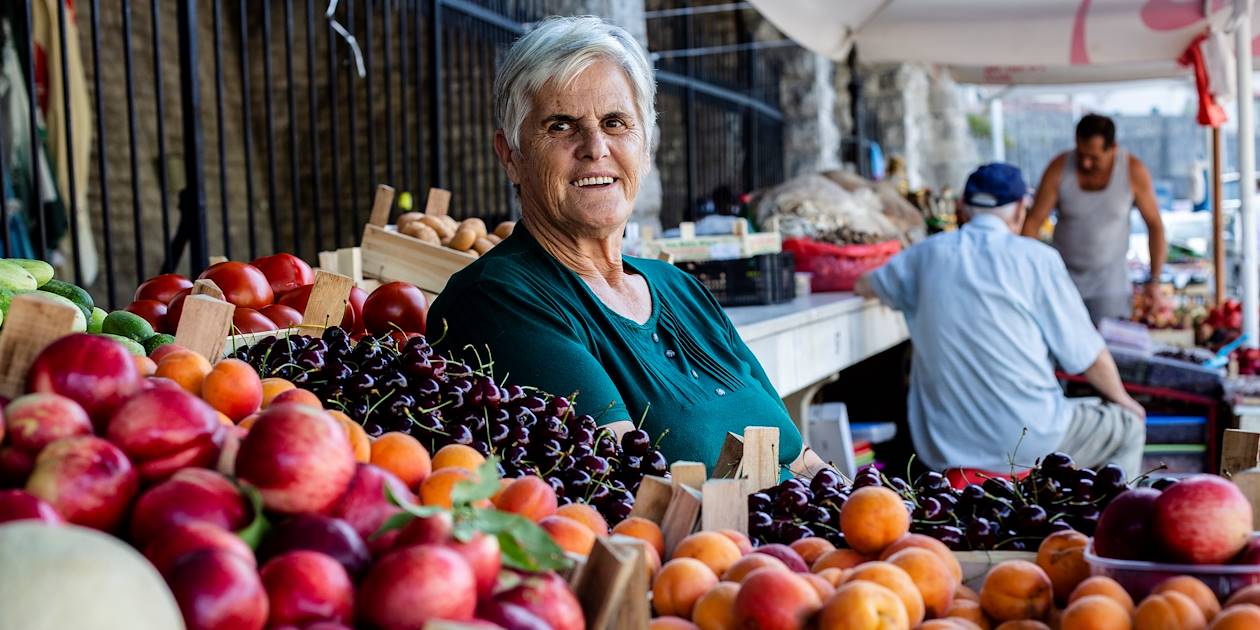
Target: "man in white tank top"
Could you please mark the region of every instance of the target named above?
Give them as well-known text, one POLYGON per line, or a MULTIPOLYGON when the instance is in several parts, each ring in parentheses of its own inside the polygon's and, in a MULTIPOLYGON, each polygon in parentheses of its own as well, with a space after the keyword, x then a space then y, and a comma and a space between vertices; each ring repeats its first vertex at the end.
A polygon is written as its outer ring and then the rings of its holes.
POLYGON ((1080 120, 1076 129, 1076 149, 1053 158, 1041 179, 1032 208, 1023 226, 1022 235, 1036 237, 1052 210, 1058 209, 1053 244, 1059 252, 1095 324, 1104 318, 1126 319, 1130 316, 1132 292, 1126 262, 1128 246, 1130 209, 1136 205, 1148 228, 1151 280, 1143 289, 1155 305, 1164 300, 1159 291, 1159 280, 1166 255, 1165 233, 1149 172, 1139 159, 1115 144, 1115 123, 1104 115, 1088 114, 1080 120))

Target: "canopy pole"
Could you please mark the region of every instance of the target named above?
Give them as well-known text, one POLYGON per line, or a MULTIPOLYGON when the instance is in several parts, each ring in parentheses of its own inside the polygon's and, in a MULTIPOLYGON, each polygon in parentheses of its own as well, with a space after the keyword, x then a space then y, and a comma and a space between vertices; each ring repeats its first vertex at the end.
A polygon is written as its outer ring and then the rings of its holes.
POLYGON ((1225 248, 1223 234, 1224 224, 1222 206, 1223 187, 1222 182, 1222 156, 1221 131, 1219 127, 1212 127, 1210 131, 1211 139, 1211 186, 1210 191, 1212 207, 1212 240, 1214 271, 1214 284, 1213 305, 1219 305, 1226 300, 1225 248))
POLYGON ((1253 71, 1251 18, 1252 8, 1250 0, 1242 0, 1245 4, 1245 11, 1235 30, 1235 50, 1237 59, 1239 179, 1241 204, 1240 209, 1242 237, 1241 267, 1243 291, 1243 333, 1247 335, 1246 347, 1260 347, 1260 262, 1257 258, 1257 228, 1255 219, 1254 196, 1256 191, 1252 75, 1253 71))
POLYGON ((994 162, 1006 162, 1004 135, 1004 127, 1003 104, 1000 96, 995 96, 990 102, 989 115, 990 113, 990 129, 992 145, 993 159, 994 162))

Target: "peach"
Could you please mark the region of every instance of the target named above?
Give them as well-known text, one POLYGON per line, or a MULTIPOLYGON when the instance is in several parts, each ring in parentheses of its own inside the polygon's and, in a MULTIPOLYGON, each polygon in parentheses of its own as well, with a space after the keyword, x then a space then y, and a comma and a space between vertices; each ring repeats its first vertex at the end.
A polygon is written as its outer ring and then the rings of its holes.
POLYGON ((1148 595, 1138 606, 1133 616, 1134 627, 1143 630, 1203 630, 1208 625, 1200 608, 1188 597, 1177 591, 1170 590, 1164 593, 1148 595))
POLYGON ((200 396, 211 406, 226 415, 233 421, 239 420, 258 410, 263 398, 263 388, 259 375, 251 365, 238 359, 227 358, 217 362, 203 380, 200 396))
POLYGON ((465 559, 452 549, 431 545, 420 545, 399 550, 387 555, 373 567, 360 585, 356 604, 359 620, 380 628, 421 628, 430 620, 441 619, 453 621, 471 620, 477 603, 475 574, 465 559))
POLYGON ((214 471, 198 468, 189 468, 177 472, 169 479, 149 489, 140 496, 131 512, 130 541, 141 548, 165 528, 175 524, 191 521, 205 521, 229 531, 239 530, 248 525, 252 510, 236 485, 228 478, 214 471))
POLYGON ((653 608, 658 615, 674 615, 690 619, 694 607, 700 598, 711 588, 718 583, 718 578, 708 566, 693 558, 675 558, 666 563, 657 574, 653 581, 651 594, 653 608))
POLYGON ((1060 622, 1060 630, 1130 630, 1132 624, 1129 613, 1119 604, 1107 597, 1100 595, 1091 595, 1080 598, 1069 605, 1063 612, 1060 622))
POLYGON ((734 611, 736 620, 740 627, 757 628, 761 630, 797 630, 805 627, 807 620, 823 605, 818 593, 801 575, 772 568, 761 568, 747 576, 736 596, 734 611))
POLYGON ((1237 604, 1241 604, 1245 603, 1260 606, 1260 584, 1252 584, 1233 592, 1225 602, 1225 608, 1231 607, 1237 604))
POLYGON ((955 594, 955 599, 965 599, 978 603, 981 601, 978 593, 965 584, 960 584, 956 587, 955 594))
POLYGON ((823 538, 817 537, 808 537, 796 541, 790 544, 790 548, 798 554, 807 566, 812 566, 817 559, 825 553, 835 549, 834 545, 829 541, 823 538))
POLYGON ((126 401, 111 417, 105 437, 120 448, 136 466, 142 479, 147 482, 164 480, 181 467, 210 467, 216 462, 223 429, 213 408, 195 396, 184 391, 158 388, 140 392, 126 401))
POLYGON ((744 533, 731 529, 721 529, 717 532, 732 540, 740 550, 741 554, 747 554, 753 552, 753 547, 750 539, 744 533))
POLYGON ((979 603, 973 600, 959 599, 955 599, 945 613, 945 617, 962 619, 972 623, 983 630, 989 630, 990 624, 979 603))
POLYGON ((782 561, 788 568, 794 572, 803 573, 809 571, 809 565, 802 559, 800 555, 789 546, 782 544, 765 544, 756 548, 756 552, 772 556, 782 561))
POLYGON ((1090 568, 1084 557, 1084 552, 1089 543, 1089 538, 1080 532, 1069 530, 1056 532, 1045 538, 1038 549, 1036 563, 1046 574, 1051 581, 1056 602, 1062 604, 1066 602, 1073 589, 1082 581, 1090 576, 1090 568))
POLYGON ((612 528, 612 533, 636 538, 644 541, 654 548, 659 557, 664 555, 664 540, 662 531, 657 524, 647 519, 640 517, 631 516, 625 519, 612 528))
POLYGON ((649 626, 649 630, 698 630, 698 626, 690 621, 674 616, 665 616, 652 619, 649 626))
POLYGON ((537 476, 529 475, 513 480, 509 486, 498 494, 494 505, 499 510, 520 515, 534 522, 538 522, 556 512, 557 506, 557 498, 552 486, 537 476))
POLYGON ((771 556, 755 552, 742 557, 728 568, 721 576, 722 580, 731 582, 740 583, 753 571, 763 568, 775 568, 786 571, 790 570, 783 562, 771 556))
POLYGON ((1228 607, 1213 620, 1209 630, 1253 630, 1260 627, 1260 606, 1246 603, 1228 607))
POLYGON ((911 626, 901 599, 898 595, 887 588, 874 582, 862 581, 851 581, 842 585, 822 609, 818 624, 819 630, 881 629, 892 630, 908 630, 911 626))
POLYGON ((323 408, 323 401, 315 394, 309 390, 301 388, 292 388, 280 392, 273 397, 268 404, 294 403, 299 404, 304 404, 318 408, 323 408))
POLYGON ((841 509, 841 529, 849 546, 862 553, 877 554, 909 531, 910 514, 900 496, 894 491, 878 486, 868 486, 854 491, 841 509))
POLYGON ((552 515, 541 519, 538 523, 556 543, 560 547, 566 551, 583 555, 589 555, 594 545, 595 535, 590 529, 581 523, 572 519, 557 515, 552 515))
POLYGON ((1203 613, 1205 620, 1209 622, 1221 611, 1221 606, 1215 594, 1205 583, 1198 579, 1190 576, 1183 575, 1173 577, 1163 581, 1153 589, 1151 593, 1162 593, 1170 591, 1177 591, 1191 599, 1203 613))
POLYGON ((716 532, 702 531, 690 535, 681 540, 674 550, 672 558, 694 558, 702 562, 711 569, 715 575, 721 575, 739 560, 742 556, 737 545, 727 537, 716 532))
POLYGON ((64 519, 57 513, 50 504, 22 490, 0 490, 0 524, 20 520, 34 520, 54 525, 64 523, 64 519))
POLYGON ((106 440, 92 436, 83 435, 63 438, 48 445, 39 455, 25 488, 30 494, 47 502, 69 523, 112 532, 120 523, 138 490, 139 482, 137 472, 121 450, 106 440))
POLYGON ((170 569, 167 582, 183 615, 187 628, 194 629, 262 630, 268 619, 268 596, 253 566, 234 554, 213 550, 204 550, 187 555, 170 569))
POLYGON ((259 574, 269 600, 269 623, 273 626, 288 624, 299 625, 328 620, 350 623, 353 612, 354 586, 344 567, 330 556, 313 551, 299 550, 286 553, 271 559, 260 569, 259 574))
POLYGON ((954 577, 954 582, 961 583, 962 579, 962 570, 959 562, 953 552, 943 542, 922 534, 910 533, 898 539, 882 551, 878 559, 885 560, 903 549, 911 547, 919 547, 934 552, 954 577))
POLYGON ((1080 598, 1091 595, 1099 595, 1107 597, 1119 604, 1131 615, 1136 607, 1132 598, 1124 588, 1112 578, 1104 576, 1093 576, 1083 581, 1074 589, 1069 598, 1069 604, 1080 598))
POLYGON ((827 568, 815 574, 825 579, 834 586, 838 586, 843 583, 847 576, 844 570, 836 568, 827 568))
POLYGON ((732 582, 723 581, 714 586, 696 601, 692 613, 692 621, 702 630, 735 630, 737 627, 735 623, 734 604, 741 586, 732 582))
POLYGON ((1050 626, 1040 621, 1027 619, 1022 620, 1010 620, 1002 623, 995 628, 995 630, 1051 630, 1050 626))
POLYGON ((1053 587, 1049 578, 1041 568, 1034 563, 1022 560, 1007 560, 994 567, 986 577, 980 593, 980 602, 985 612, 996 621, 1005 621, 1043 618, 1051 608, 1053 596, 1053 587))
POLYGON ((908 547, 892 555, 887 561, 903 569, 909 576, 922 595, 926 616, 930 618, 943 616, 953 600, 955 585, 952 574, 934 553, 922 548, 908 547))
POLYGON ((846 583, 858 580, 870 581, 884 586, 895 593, 902 601, 906 611, 907 617, 912 625, 916 625, 922 622, 925 617, 925 604, 922 596, 909 574, 902 568, 889 562, 881 561, 871 561, 855 568, 846 579, 846 583))
POLYGON ((18 397, 4 407, 3 423, 6 433, 5 444, 28 453, 33 459, 47 445, 60 438, 78 435, 90 435, 94 432, 91 420, 81 406, 70 398, 51 392, 37 392, 18 397))
POLYGON ((836 586, 821 576, 810 573, 799 573, 798 575, 807 581, 818 594, 820 601, 827 601, 835 592, 836 586))
POLYGON ((926 621, 918 626, 915 630, 976 630, 980 627, 967 620, 959 618, 941 618, 926 621))
POLYGON ((378 557, 393 548, 401 530, 393 530, 376 538, 372 537, 390 517, 403 511, 390 500, 389 495, 402 502, 415 503, 415 498, 400 479, 387 470, 371 464, 358 463, 356 471, 344 494, 330 508, 329 515, 342 520, 349 524, 368 545, 373 555, 378 557))
POLYGON ((354 455, 342 429, 326 412, 303 405, 279 404, 270 406, 263 412, 242 442, 236 460, 236 475, 258 488, 268 509, 283 513, 319 513, 328 509, 347 489, 357 469, 354 455))
POLYGON ((584 630, 586 623, 581 605, 564 580, 555 573, 544 573, 527 576, 518 584, 506 592, 498 594, 495 599, 501 602, 517 605, 536 616, 554 630, 584 630))
POLYGON ((206 550, 213 550, 240 556, 253 569, 256 565, 254 553, 242 539, 231 532, 204 521, 190 521, 171 526, 159 532, 145 547, 143 551, 144 555, 161 574, 165 575, 184 557, 193 553, 206 550))
POLYGON ((811 572, 818 573, 826 569, 833 568, 844 570, 851 569, 871 560, 871 558, 851 549, 842 548, 826 552, 816 559, 811 568, 811 572))
POLYGON ((457 540, 447 545, 465 559, 473 571, 479 598, 488 598, 493 592, 497 583, 502 564, 501 559, 501 548, 497 537, 477 532, 466 543, 457 540))
POLYGON ((588 527, 598 537, 607 537, 609 533, 607 522, 597 510, 589 505, 582 503, 570 503, 556 509, 555 513, 579 522, 588 527))

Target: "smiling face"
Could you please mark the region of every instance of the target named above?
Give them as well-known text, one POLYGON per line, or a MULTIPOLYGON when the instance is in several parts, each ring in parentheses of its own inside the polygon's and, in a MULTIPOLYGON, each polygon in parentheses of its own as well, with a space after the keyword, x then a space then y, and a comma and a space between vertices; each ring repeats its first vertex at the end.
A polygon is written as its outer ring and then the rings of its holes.
POLYGON ((543 222, 574 237, 601 238, 620 232, 632 213, 640 178, 648 170, 647 139, 635 105, 631 83, 624 72, 611 61, 599 60, 589 66, 566 86, 550 80, 532 99, 532 109, 521 127, 518 151, 512 151, 501 131, 496 135, 495 149, 512 182, 518 185, 526 220, 543 222))

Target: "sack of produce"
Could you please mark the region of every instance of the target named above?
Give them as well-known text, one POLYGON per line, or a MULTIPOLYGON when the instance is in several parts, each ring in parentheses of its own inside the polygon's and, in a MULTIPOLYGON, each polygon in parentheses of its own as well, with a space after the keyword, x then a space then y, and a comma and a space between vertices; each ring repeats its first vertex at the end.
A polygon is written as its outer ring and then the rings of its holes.
POLYGON ((833 245, 806 238, 784 239, 783 249, 794 254, 798 271, 812 272, 811 292, 852 291, 858 278, 864 273, 880 267, 900 251, 900 241, 892 240, 874 244, 833 245))

